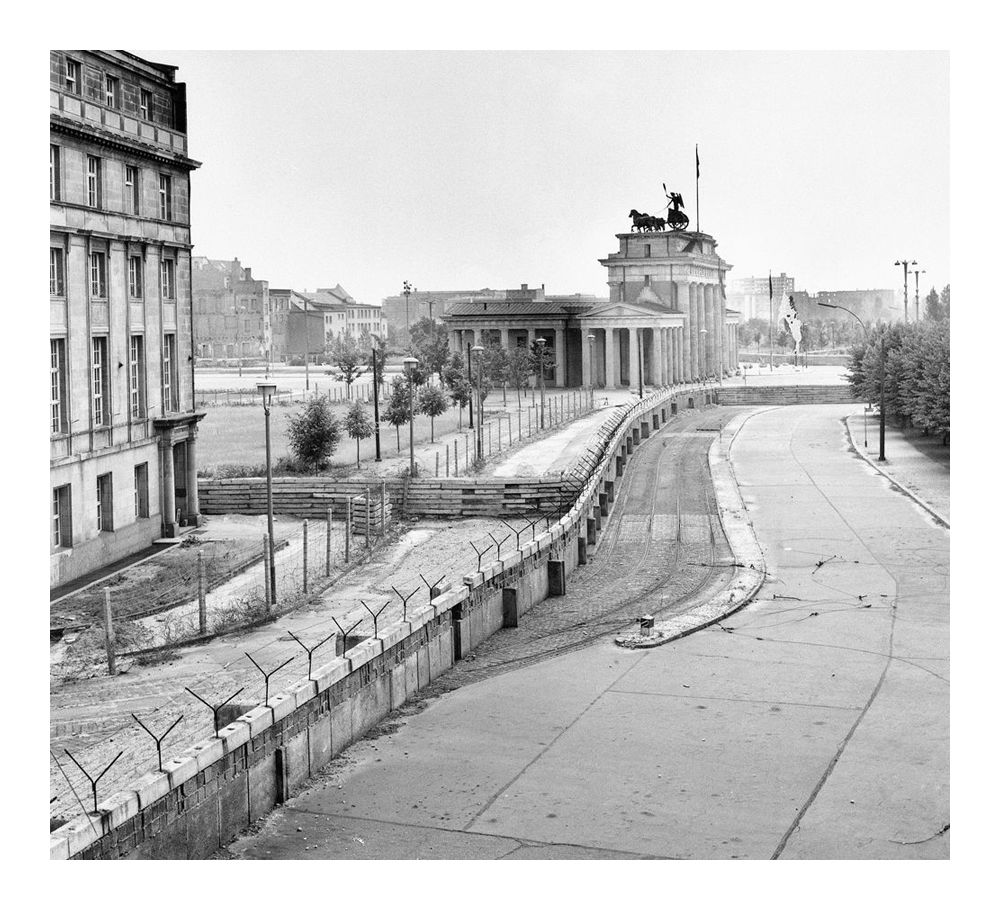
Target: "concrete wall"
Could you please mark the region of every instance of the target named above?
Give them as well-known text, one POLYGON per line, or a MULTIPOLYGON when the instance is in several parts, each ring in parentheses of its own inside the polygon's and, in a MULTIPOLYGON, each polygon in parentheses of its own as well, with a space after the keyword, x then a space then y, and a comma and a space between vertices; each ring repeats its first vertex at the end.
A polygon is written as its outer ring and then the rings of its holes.
POLYGON ((624 412, 616 429, 608 433, 603 455, 572 508, 557 525, 502 559, 464 578, 461 587, 447 591, 383 631, 271 698, 270 705, 260 705, 164 764, 164 772, 150 772, 99 805, 99 812, 71 820, 50 835, 51 859, 205 858, 247 829, 250 824, 278 804, 333 757, 495 631, 549 596, 557 596, 577 565, 579 555, 597 544, 586 544, 588 524, 609 482, 617 487, 617 464, 645 440, 641 428, 655 413, 661 426, 675 400, 679 409, 706 404, 711 390, 683 390, 653 394, 624 412), (504 611, 504 591, 516 593, 516 609, 504 611))
MULTIPOLYGON (((798 364, 804 362, 808 365, 840 365, 847 366, 851 358, 847 355, 816 354, 808 353, 798 357, 798 364)), ((755 363, 769 364, 771 358, 769 354, 764 353, 740 351, 738 355, 739 361, 747 363, 755 363)), ((796 360, 792 354, 783 354, 775 353, 773 359, 776 364, 785 364, 792 363, 796 360)))
POLYGON ((850 385, 787 386, 758 386, 748 385, 725 387, 717 391, 719 405, 777 405, 849 403, 855 401, 850 385))

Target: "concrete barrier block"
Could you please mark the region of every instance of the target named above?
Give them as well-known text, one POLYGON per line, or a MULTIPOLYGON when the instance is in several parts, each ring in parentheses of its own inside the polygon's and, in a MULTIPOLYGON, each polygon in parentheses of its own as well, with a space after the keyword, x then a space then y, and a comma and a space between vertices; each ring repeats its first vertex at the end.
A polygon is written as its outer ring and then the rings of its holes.
POLYGON ((540 551, 552 545, 553 534, 548 531, 535 540, 537 542, 539 551, 540 551))
POLYGON ((393 624, 383 631, 379 633, 378 637, 382 643, 382 649, 383 653, 408 637, 411 631, 411 627, 409 622, 402 622, 400 621, 393 624))
POLYGON ((494 561, 484 568, 482 573, 483 575, 484 583, 490 581, 498 575, 502 573, 503 569, 503 565, 501 561, 494 561))
POLYGON ((416 694, 420 687, 419 680, 419 671, 417 658, 417 654, 411 654, 405 659, 403 664, 404 670, 406 698, 408 698, 416 694))
POLYGON ((196 755, 186 751, 182 755, 164 762, 163 768, 169 779, 170 790, 174 789, 197 775, 199 769, 196 755))
POLYGON ((201 741, 193 745, 190 750, 196 759, 198 771, 202 771, 210 765, 223 758, 224 754, 224 745, 222 740, 214 736, 201 741))
POLYGON ((284 691, 277 694, 270 696, 270 705, 275 723, 294 712, 296 706, 294 694, 284 691))
POLYGON ((341 657, 337 657, 314 670, 314 678, 316 682, 318 692, 324 691, 340 680, 350 674, 350 662, 341 657))
POLYGON ((411 629, 411 633, 421 628, 434 618, 436 612, 432 604, 422 604, 412 608, 408 608, 407 612, 408 622, 411 629))
POLYGON ((69 839, 64 835, 52 834, 50 837, 50 860, 68 860, 70 855, 69 850, 69 839))
POLYGON ((250 740, 250 728, 248 724, 236 721, 220 729, 219 734, 219 738, 223 745, 224 754, 229 754, 250 740))
POLYGON ((315 681, 309 679, 305 679, 291 686, 287 691, 294 697, 296 708, 306 703, 316 696, 317 690, 315 681))
POLYGON ((504 571, 506 571, 516 567, 522 562, 522 555, 520 551, 516 551, 509 554, 503 558, 502 563, 504 571))
POLYGON ((468 596, 468 590, 463 579, 463 586, 454 589, 446 592, 433 600, 432 603, 435 611, 435 615, 439 615, 447 610, 464 602, 468 596))
POLYGON ((390 679, 391 699, 391 709, 394 710, 402 705, 406 700, 407 695, 406 688, 405 668, 403 664, 399 664, 392 668, 390 679))
POLYGON ((484 577, 482 572, 477 572, 475 573, 471 573, 463 576, 463 584, 469 588, 474 588, 484 583, 484 577))
POLYGON ((380 640, 375 638, 368 638, 347 652, 346 656, 351 662, 352 672, 382 653, 382 644, 380 640))
POLYGON ((273 714, 269 706, 264 705, 260 705, 241 715, 237 720, 245 723, 249 726, 251 737, 255 737, 272 725, 274 721, 273 714))
POLYGON ((145 774, 133 783, 133 789, 138 799, 140 809, 144 809, 167 794, 170 789, 169 778, 166 773, 158 771, 152 771, 145 774))
POLYGON ((124 823, 127 819, 137 815, 140 809, 138 797, 133 789, 117 793, 98 804, 98 811, 106 816, 105 825, 107 830, 114 830, 124 823))
POLYGON ((77 817, 53 832, 53 836, 65 838, 68 843, 68 852, 70 857, 76 856, 100 838, 102 829, 100 818, 91 814, 77 817))

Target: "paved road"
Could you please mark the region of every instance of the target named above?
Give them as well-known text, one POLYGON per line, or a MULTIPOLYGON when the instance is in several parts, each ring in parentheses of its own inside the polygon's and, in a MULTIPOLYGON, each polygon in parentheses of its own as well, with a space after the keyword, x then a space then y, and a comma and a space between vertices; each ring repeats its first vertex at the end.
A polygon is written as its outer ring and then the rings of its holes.
MULTIPOLYGON (((849 406, 783 407, 749 418, 732 449, 736 473, 768 560, 769 580, 752 606, 721 624, 652 651, 617 650, 609 638, 504 672, 481 672, 468 684, 391 718, 382 736, 358 743, 337 759, 316 784, 269 817, 259 833, 233 844, 231 855, 250 858, 944 858, 949 852, 948 751, 948 533, 847 449, 842 423, 849 406)), ((593 585, 590 610, 600 612, 631 582, 641 593, 645 540, 633 542, 635 575, 607 572, 608 586, 593 585)), ((668 476, 654 471, 623 502, 622 524, 653 502, 668 476)), ((695 495, 681 477, 681 497, 695 495)))

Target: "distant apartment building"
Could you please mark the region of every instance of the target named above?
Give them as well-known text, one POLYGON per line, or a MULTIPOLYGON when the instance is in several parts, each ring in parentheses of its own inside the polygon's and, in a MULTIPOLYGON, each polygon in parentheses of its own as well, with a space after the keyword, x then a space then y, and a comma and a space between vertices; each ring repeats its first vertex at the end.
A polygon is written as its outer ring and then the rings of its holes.
POLYGON ((853 290, 819 291, 813 294, 803 290, 794 295, 795 304, 801 319, 842 319, 851 320, 852 316, 842 310, 834 310, 819 306, 820 303, 846 308, 854 313, 863 321, 896 321, 902 319, 902 308, 897 302, 897 292, 892 289, 857 289, 853 290))
POLYGON ((200 414, 194 410, 193 341, 191 280, 190 175, 200 165, 187 154, 185 85, 175 81, 176 67, 149 61, 124 51, 51 51, 50 57, 50 584, 56 586, 148 546, 157 538, 178 536, 181 524, 198 524, 196 437, 200 414))
POLYGON ((775 314, 783 299, 795 292, 795 279, 783 272, 778 275, 745 278, 732 280, 727 290, 728 294, 727 306, 740 312, 745 320, 756 318, 768 319, 773 304, 775 314))
POLYGON ((266 359, 272 346, 268 281, 253 278, 251 268, 242 266, 238 259, 222 260, 194 256, 192 276, 196 357, 216 360, 266 359))
MULTIPOLYGON (((292 338, 295 328, 295 318, 293 314, 303 312, 303 304, 309 300, 304 294, 286 288, 280 289, 270 288, 269 293, 269 322, 271 334, 271 342, 270 361, 275 362, 286 362, 298 352, 303 357, 304 344, 296 345, 292 338)), ((322 337, 322 328, 319 335, 322 337)))

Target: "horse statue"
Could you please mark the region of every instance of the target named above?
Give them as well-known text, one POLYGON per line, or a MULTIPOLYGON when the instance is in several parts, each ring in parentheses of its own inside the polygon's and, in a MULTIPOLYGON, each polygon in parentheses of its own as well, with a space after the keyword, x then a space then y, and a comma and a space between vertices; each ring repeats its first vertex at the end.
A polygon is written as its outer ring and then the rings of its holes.
POLYGON ((667 224, 666 220, 660 217, 638 212, 637 210, 633 209, 628 213, 633 222, 632 231, 648 232, 653 231, 661 231, 665 230, 667 224))

